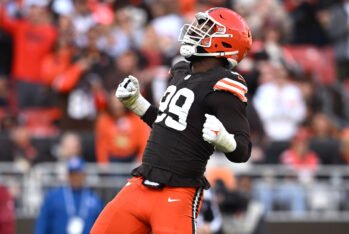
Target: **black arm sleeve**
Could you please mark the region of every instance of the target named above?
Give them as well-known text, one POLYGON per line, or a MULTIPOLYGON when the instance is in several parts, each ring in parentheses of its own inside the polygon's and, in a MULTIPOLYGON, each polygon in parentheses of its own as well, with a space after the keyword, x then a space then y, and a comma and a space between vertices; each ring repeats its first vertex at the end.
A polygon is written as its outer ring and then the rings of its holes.
POLYGON ((233 162, 245 162, 249 159, 251 151, 250 133, 250 129, 248 121, 246 115, 246 104, 242 102, 236 97, 228 92, 222 91, 215 91, 206 96, 205 101, 208 109, 208 113, 214 115, 221 121, 225 128, 228 132, 234 135, 237 145, 236 149, 232 152, 225 154, 228 159, 233 162))
POLYGON ((141 119, 150 127, 152 127, 152 125, 156 119, 158 111, 158 108, 152 105, 152 107, 151 105, 143 116, 141 116, 141 119))

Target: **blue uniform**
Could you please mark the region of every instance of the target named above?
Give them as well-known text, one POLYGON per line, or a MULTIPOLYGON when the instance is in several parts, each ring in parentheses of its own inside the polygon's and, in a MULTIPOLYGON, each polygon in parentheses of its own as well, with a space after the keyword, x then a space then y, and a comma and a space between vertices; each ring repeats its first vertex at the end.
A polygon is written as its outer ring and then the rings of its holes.
POLYGON ((81 189, 71 190, 66 187, 60 187, 49 192, 46 196, 42 205, 38 219, 36 225, 35 234, 67 234, 67 228, 70 216, 68 211, 67 206, 74 206, 77 211, 81 210, 81 206, 83 205, 86 212, 85 217, 81 217, 84 219, 84 225, 83 234, 88 234, 94 222, 98 216, 101 211, 103 206, 101 201, 91 190, 87 189, 81 189), (69 200, 65 198, 68 190, 72 196, 74 204, 65 203, 69 200))

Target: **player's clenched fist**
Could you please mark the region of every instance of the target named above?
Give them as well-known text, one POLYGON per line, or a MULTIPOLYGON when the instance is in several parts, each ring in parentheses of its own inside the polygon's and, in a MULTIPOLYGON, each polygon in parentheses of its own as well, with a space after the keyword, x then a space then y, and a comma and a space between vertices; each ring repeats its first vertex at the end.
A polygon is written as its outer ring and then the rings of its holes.
POLYGON ((116 91, 115 96, 129 109, 139 116, 145 115, 144 114, 150 106, 150 104, 140 93, 139 84, 138 79, 130 75, 124 79, 119 85, 116 91))
POLYGON ((229 134, 224 127, 220 120, 219 120, 213 115, 205 114, 206 120, 203 126, 203 136, 202 134, 204 140, 214 145, 220 150, 227 153, 229 152, 233 152, 236 148, 236 142, 233 134, 229 134))
POLYGON ((137 78, 134 77, 130 75, 124 79, 119 85, 116 91, 116 94, 115 94, 118 99, 124 103, 125 102, 131 101, 131 99, 135 99, 136 98, 140 95, 139 88, 139 84, 137 78))

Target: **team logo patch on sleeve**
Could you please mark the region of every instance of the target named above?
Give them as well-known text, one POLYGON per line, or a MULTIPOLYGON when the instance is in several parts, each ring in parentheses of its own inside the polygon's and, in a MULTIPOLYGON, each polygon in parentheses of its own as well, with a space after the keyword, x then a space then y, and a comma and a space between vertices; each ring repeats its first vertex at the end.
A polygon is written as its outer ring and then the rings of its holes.
POLYGON ((220 80, 213 86, 214 90, 218 90, 227 91, 238 97, 241 101, 246 102, 247 102, 247 99, 245 95, 246 94, 248 90, 246 86, 243 84, 237 81, 233 80, 229 78, 224 78, 220 80))

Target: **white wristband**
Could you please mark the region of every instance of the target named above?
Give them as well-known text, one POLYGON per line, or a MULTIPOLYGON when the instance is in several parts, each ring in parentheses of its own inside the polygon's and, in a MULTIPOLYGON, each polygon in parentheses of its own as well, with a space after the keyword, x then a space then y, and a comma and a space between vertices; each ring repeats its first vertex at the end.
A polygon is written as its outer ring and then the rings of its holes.
POLYGON ((141 94, 129 108, 131 110, 136 114, 141 117, 141 115, 142 117, 151 105, 141 94))
POLYGON ((217 141, 216 148, 225 153, 229 153, 234 151, 236 149, 237 145, 235 138, 233 134, 230 134, 224 129, 223 133, 222 131, 221 133, 218 140, 217 141))

